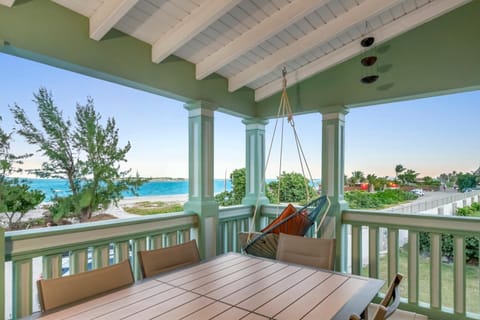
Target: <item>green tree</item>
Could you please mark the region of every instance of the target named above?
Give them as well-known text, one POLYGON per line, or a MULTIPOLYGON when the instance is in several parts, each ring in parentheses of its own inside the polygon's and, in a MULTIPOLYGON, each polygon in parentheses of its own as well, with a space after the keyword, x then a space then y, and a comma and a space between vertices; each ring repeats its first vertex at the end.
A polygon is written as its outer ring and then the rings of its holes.
POLYGON ((416 183, 417 176, 420 174, 411 169, 405 169, 407 170, 403 173, 398 175, 398 179, 404 184, 409 184, 407 183, 414 184, 416 183))
MULTIPOLYGON (((37 190, 30 190, 28 185, 15 178, 8 178, 11 174, 23 171, 16 165, 21 165, 24 159, 30 156, 29 154, 18 156, 11 152, 12 133, 7 133, 4 129, 0 127, 0 211, 7 219, 7 227, 10 229, 19 229, 22 219, 27 212, 32 209, 44 200, 45 195, 41 192, 37 190)), ((3 119, 0 116, 0 121, 3 119)))
POLYGON ((348 183, 350 186, 354 186, 359 183, 365 182, 366 180, 364 173, 361 171, 354 171, 353 173, 352 171, 352 176, 348 179, 348 183))
POLYGON ((28 143, 37 146, 42 153, 48 160, 43 162, 40 169, 33 170, 33 173, 42 178, 56 178, 67 179, 71 191, 73 195, 77 195, 79 176, 77 163, 81 151, 73 146, 73 132, 71 120, 64 120, 62 113, 55 104, 52 97, 45 88, 41 88, 37 94, 34 94, 34 101, 37 105, 37 109, 40 120, 40 125, 43 131, 36 127, 28 118, 24 110, 16 104, 10 107, 16 122, 20 127, 17 132, 24 137, 28 143))
POLYGON ((126 156, 131 147, 129 141, 125 147, 119 147, 118 129, 113 118, 107 119, 105 127, 100 123, 101 117, 95 110, 92 98, 88 98, 86 105, 77 104, 74 124, 68 119, 64 119, 63 114, 54 103, 52 95, 45 88, 41 88, 34 96, 40 120, 41 128, 37 128, 28 118, 24 110, 16 104, 10 108, 14 116, 16 123, 22 128, 18 131, 30 144, 37 145, 47 159, 35 173, 41 177, 51 177, 67 179, 69 184, 71 196, 55 198, 51 211, 54 216, 55 220, 72 213, 79 216, 83 220, 90 218, 93 212, 99 209, 104 208, 122 198, 122 191, 129 190, 135 192, 138 187, 146 181, 138 176, 133 178, 129 177, 130 170, 120 171, 120 164, 127 161, 126 156))
POLYGON ((395 171, 397 180, 399 179, 399 175, 407 169, 403 166, 404 165, 399 164, 395 166, 395 171))
POLYGON ((457 185, 460 191, 462 191, 468 188, 475 188, 477 183, 476 178, 477 177, 472 174, 468 173, 462 174, 464 173, 459 173, 457 176, 457 185))
POLYGON ((278 180, 270 182, 267 187, 267 196, 271 202, 305 202, 316 197, 317 193, 316 189, 310 185, 309 180, 302 175, 298 173, 289 173, 283 172, 278 180))
POLYGON ((378 177, 374 174, 368 174, 366 178, 369 184, 369 191, 373 191, 372 192, 379 189, 377 183, 378 177))
POLYGON ((246 182, 246 171, 245 167, 240 169, 235 169, 230 175, 230 179, 232 182, 232 191, 225 191, 220 193, 215 196, 215 200, 221 205, 223 206, 236 205, 241 204, 242 200, 245 196, 246 182))

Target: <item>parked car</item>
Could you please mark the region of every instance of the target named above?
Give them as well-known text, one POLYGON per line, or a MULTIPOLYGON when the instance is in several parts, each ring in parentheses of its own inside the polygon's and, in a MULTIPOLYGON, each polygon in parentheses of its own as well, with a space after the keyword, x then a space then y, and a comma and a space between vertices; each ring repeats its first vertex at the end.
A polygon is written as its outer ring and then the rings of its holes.
POLYGON ((424 196, 424 192, 423 189, 412 189, 411 192, 418 196, 424 196))

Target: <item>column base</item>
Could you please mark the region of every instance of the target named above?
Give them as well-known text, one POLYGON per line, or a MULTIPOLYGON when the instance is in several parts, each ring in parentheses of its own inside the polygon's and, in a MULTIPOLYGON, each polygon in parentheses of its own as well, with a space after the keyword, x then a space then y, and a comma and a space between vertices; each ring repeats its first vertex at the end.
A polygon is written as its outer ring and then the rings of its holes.
POLYGON ((219 219, 218 218, 218 203, 214 200, 190 200, 184 204, 184 213, 196 213, 198 216, 198 235, 197 242, 200 254, 203 259, 210 258, 217 255, 217 236, 219 219))

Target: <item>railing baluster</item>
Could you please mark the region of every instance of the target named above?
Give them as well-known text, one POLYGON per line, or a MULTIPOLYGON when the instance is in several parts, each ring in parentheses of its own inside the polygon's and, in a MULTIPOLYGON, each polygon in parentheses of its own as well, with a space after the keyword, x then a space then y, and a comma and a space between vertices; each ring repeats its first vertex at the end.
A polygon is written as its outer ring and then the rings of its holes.
POLYGON ((167 234, 168 242, 168 246, 173 246, 178 244, 177 233, 176 231, 174 232, 170 232, 167 234))
POLYGON ((431 281, 430 290, 430 303, 432 308, 439 309, 441 308, 441 298, 442 294, 441 277, 441 234, 435 233, 431 233, 431 237, 430 270, 431 276, 430 283, 431 281))
POLYGON ((73 274, 82 272, 87 271, 88 267, 88 249, 83 249, 81 250, 76 250, 72 251, 69 260, 69 266, 70 274, 73 274))
POLYGON ((419 241, 418 237, 419 233, 415 231, 409 231, 408 234, 408 303, 418 304, 419 282, 419 263, 418 259, 419 253, 419 241))
POLYGON ((227 233, 229 241, 228 241, 226 249, 228 250, 226 251, 232 251, 233 249, 233 236, 234 230, 233 225, 233 221, 229 221, 227 224, 227 233))
POLYGON ((133 240, 132 253, 132 258, 133 262, 132 266, 134 275, 136 280, 140 279, 142 278, 141 271, 140 263, 138 257, 138 251, 146 250, 146 239, 147 238, 143 237, 138 239, 133 240))
POLYGON ((391 281, 395 276, 398 271, 399 246, 399 234, 398 229, 394 228, 389 228, 388 231, 388 281, 391 281))
POLYGON ((465 272, 465 240, 463 236, 454 236, 454 313, 464 315, 466 311, 466 302, 465 300, 466 286, 465 279, 466 281, 465 272))
POLYGON ((123 242, 118 242, 114 244, 114 263, 118 263, 124 261, 125 259, 129 259, 129 241, 121 241, 123 242))
POLYGON ((103 245, 101 246, 96 246, 93 248, 92 259, 92 268, 95 269, 110 265, 109 264, 109 245, 103 245))
POLYGON ((43 264, 42 277, 45 279, 57 278, 62 276, 62 254, 56 254, 58 255, 54 255, 44 256, 42 266, 43 264))
POLYGON ((236 227, 236 233, 233 237, 234 244, 233 249, 236 252, 240 252, 240 245, 238 239, 238 233, 241 232, 245 231, 244 227, 244 221, 246 220, 242 219, 244 220, 239 220, 235 221, 236 227))
POLYGON ((361 271, 362 263, 362 226, 358 226, 354 225, 356 226, 352 226, 352 230, 351 255, 352 273, 355 274, 360 275, 361 271))
POLYGON ((154 235, 150 237, 150 249, 157 249, 162 248, 166 246, 164 236, 163 234, 157 234, 159 235, 154 235))
POLYGON ((191 240, 190 235, 190 230, 183 230, 179 231, 181 232, 182 243, 183 243, 187 242, 191 240))
POLYGON ((32 313, 32 259, 26 259, 13 262, 13 281, 14 285, 13 296, 13 319, 24 317, 32 313))
POLYGON ((378 278, 379 276, 379 267, 378 263, 379 259, 379 228, 377 227, 370 227, 369 230, 369 276, 374 278, 378 278))

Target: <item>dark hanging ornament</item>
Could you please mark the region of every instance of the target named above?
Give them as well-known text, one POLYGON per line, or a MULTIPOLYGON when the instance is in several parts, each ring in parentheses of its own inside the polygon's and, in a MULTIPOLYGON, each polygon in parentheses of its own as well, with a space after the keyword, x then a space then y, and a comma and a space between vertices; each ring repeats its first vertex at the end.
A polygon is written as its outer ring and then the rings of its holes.
POLYGON ((366 76, 361 79, 361 82, 365 84, 370 84, 376 81, 380 77, 377 75, 368 75, 370 76, 366 76))
POLYGON ((361 43, 362 47, 369 47, 374 43, 375 39, 374 37, 370 36, 371 37, 367 37, 361 40, 361 43))
POLYGON ((377 57, 375 56, 366 56, 368 57, 364 57, 361 61, 361 64, 366 67, 367 67, 371 66, 375 64, 377 60, 377 57))

